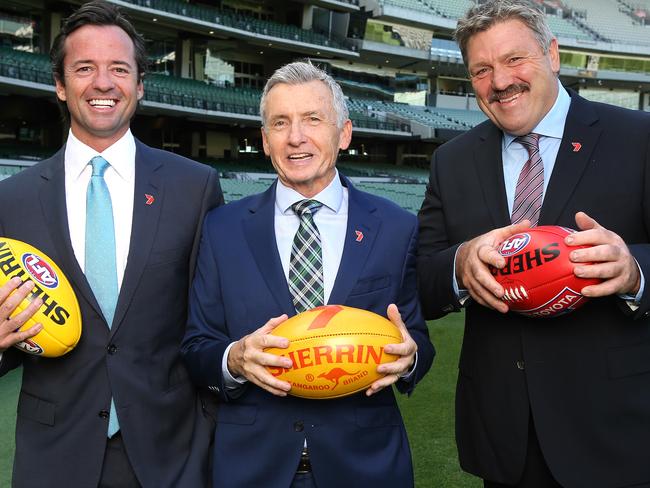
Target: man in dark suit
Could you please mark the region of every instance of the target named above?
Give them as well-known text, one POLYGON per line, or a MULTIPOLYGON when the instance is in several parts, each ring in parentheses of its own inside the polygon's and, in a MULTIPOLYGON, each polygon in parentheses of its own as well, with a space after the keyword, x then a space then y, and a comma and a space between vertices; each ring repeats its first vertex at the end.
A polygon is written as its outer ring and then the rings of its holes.
MULTIPOLYGON (((66 20, 51 50, 57 97, 69 111, 71 128, 66 145, 55 156, 0 183, 0 235, 30 243, 54 259, 69 279, 79 300, 84 328, 77 348, 61 358, 49 359, 29 355, 8 346, 32 334, 13 333, 26 315, 11 320, 3 307, 0 312, 1 374, 22 364, 23 380, 19 399, 13 484, 17 487, 199 487, 208 484, 210 434, 213 426, 206 404, 190 381, 179 351, 186 323, 188 292, 204 213, 223 202, 215 170, 166 152, 148 147, 133 138, 128 125, 143 91, 142 78, 146 64, 143 40, 115 7, 103 2, 87 3, 66 20)), ((12 282, 0 292, 1 297, 18 284, 12 282)), ((29 284, 19 290, 21 298, 29 292, 29 284)))
POLYGON ((278 179, 267 191, 213 211, 206 218, 190 301, 190 319, 182 350, 193 378, 199 385, 210 387, 221 396, 215 435, 214 486, 222 488, 258 487, 273 488, 305 487, 338 488, 361 486, 404 487, 413 485, 412 465, 405 429, 390 385, 394 383, 401 392, 409 394, 431 365, 434 353, 417 299, 414 255, 417 238, 417 219, 387 200, 358 191, 335 168, 338 151, 349 146, 352 128, 341 89, 331 77, 309 63, 295 62, 278 69, 267 83, 261 101, 263 145, 278 174, 278 179), (400 356, 397 361, 377 367, 385 375, 366 391, 345 398, 317 401, 288 396, 291 385, 272 376, 264 366, 292 367, 290 359, 263 352, 266 347, 287 348, 287 339, 273 335, 273 328, 289 316, 325 303, 345 305, 369 310, 388 317, 400 328, 404 342, 385 346, 385 351, 400 356), (310 272, 300 272, 304 256, 310 257, 310 272), (302 242, 315 245, 306 250, 302 242))
POLYGON ((466 306, 465 334, 460 358, 456 405, 456 436, 462 468, 483 478, 487 487, 598 487, 650 486, 650 467, 645 449, 650 435, 650 299, 646 280, 650 273, 650 178, 650 117, 646 114, 588 101, 562 87, 557 78, 560 66, 558 48, 541 11, 525 1, 493 0, 471 8, 455 30, 479 105, 490 120, 438 148, 433 157, 430 180, 419 218, 418 276, 425 317, 434 318, 466 306), (547 320, 525 318, 510 312, 500 299, 505 291, 493 278, 487 266, 503 267, 505 263, 495 248, 509 236, 536 224, 569 226, 580 230, 565 240, 570 245, 586 244, 594 247, 570 253, 576 276, 601 278, 603 283, 581 289, 592 300, 576 312, 547 320))

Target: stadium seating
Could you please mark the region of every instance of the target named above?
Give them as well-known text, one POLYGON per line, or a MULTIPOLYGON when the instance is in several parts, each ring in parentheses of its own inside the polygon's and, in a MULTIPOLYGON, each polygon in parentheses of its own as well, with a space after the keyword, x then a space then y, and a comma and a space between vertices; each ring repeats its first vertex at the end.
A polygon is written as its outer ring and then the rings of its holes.
POLYGON ((246 180, 230 178, 222 178, 220 182, 224 193, 224 197, 227 203, 247 196, 265 191, 273 181, 272 179, 266 180, 246 180))
POLYGON ((557 36, 580 40, 593 41, 595 40, 589 33, 583 30, 574 23, 572 23, 571 19, 566 19, 553 15, 547 15, 547 19, 552 32, 557 36))
POLYGON ((473 127, 488 119, 483 112, 475 110, 465 110, 445 108, 436 107, 431 109, 440 115, 445 117, 468 128, 473 127))
POLYGON ((153 74, 145 78, 145 99, 156 102, 198 109, 250 115, 259 115, 259 103, 260 91, 236 87, 221 87, 190 79, 153 74))
POLYGON ((342 172, 347 176, 356 177, 354 176, 364 177, 384 177, 397 178, 412 181, 416 183, 427 183, 429 175, 428 169, 405 166, 399 166, 391 164, 365 163, 342 161, 336 164, 342 172))
MULTIPOLYGON (((53 155, 58 149, 54 149, 42 148, 36 145, 24 145, 10 145, 4 144, 0 146, 0 159, 17 160, 29 162, 39 161, 47 158, 53 155)), ((10 166, 17 169, 15 172, 29 165, 27 162, 25 166, 10 166)))
POLYGON ((624 6, 616 0, 590 0, 587 2, 580 0, 563 0, 564 5, 585 14, 583 21, 604 39, 613 43, 631 44, 639 46, 650 46, 650 26, 644 26, 636 24, 626 12, 624 6))
POLYGON ((50 63, 49 58, 45 55, 31 53, 3 47, 0 50, 0 76, 4 76, 44 84, 53 85, 54 83, 51 73, 50 63))
POLYGON ((124 0, 129 3, 189 18, 237 29, 254 35, 259 34, 311 44, 319 47, 324 46, 347 50, 356 50, 354 44, 347 40, 329 37, 311 30, 301 29, 295 26, 257 19, 257 18, 228 10, 204 5, 192 4, 178 0, 124 0))
POLYGON ((354 185, 360 189, 368 192, 391 200, 401 207, 413 213, 417 213, 423 201, 426 185, 420 184, 384 183, 359 182, 354 185))
MULTIPOLYGON (((422 184, 386 183, 359 182, 354 185, 360 189, 376 195, 390 199, 398 205, 414 213, 418 211, 422 202, 426 185, 422 184)), ((274 180, 273 179, 257 180, 252 180, 228 178, 222 178, 220 183, 227 203, 237 200, 244 197, 265 191, 274 180)), ((349 172, 342 169, 348 176, 349 172)))
POLYGON ((410 10, 412 10, 454 19, 461 17, 474 3, 472 0, 378 0, 381 4, 394 6, 410 10))
POLYGON ((468 9, 474 5, 473 0, 422 0, 422 2, 439 15, 448 18, 456 19, 462 17, 468 9))

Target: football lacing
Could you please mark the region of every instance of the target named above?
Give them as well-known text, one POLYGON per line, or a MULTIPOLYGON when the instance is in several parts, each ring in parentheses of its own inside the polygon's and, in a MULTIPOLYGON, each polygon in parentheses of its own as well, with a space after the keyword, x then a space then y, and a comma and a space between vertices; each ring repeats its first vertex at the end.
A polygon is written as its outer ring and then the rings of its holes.
POLYGON ((528 295, 524 287, 520 285, 521 286, 509 288, 505 288, 505 292, 502 298, 503 300, 513 302, 524 300, 528 298, 528 295))

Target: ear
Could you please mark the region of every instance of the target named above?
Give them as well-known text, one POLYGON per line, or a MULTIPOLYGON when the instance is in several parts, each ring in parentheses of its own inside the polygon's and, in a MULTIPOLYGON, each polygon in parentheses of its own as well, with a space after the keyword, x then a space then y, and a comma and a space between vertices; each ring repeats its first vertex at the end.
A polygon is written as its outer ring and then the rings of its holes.
POLYGON ((348 119, 344 124, 339 135, 339 148, 344 150, 348 148, 351 142, 352 132, 352 122, 348 119))
POLYGON ((143 79, 141 75, 137 87, 137 99, 140 100, 141 100, 144 95, 144 88, 143 79))
POLYGON ((549 48, 548 54, 551 62, 551 68, 554 73, 559 73, 560 69, 560 60, 558 42, 556 38, 552 38, 549 48))
POLYGON ((262 139, 263 143, 263 147, 265 155, 269 157, 271 156, 270 151, 270 146, 267 137, 266 132, 264 127, 262 127, 261 130, 262 139))
POLYGON ((61 102, 66 102, 66 99, 67 100, 65 87, 58 77, 55 77, 55 89, 57 97, 61 102))

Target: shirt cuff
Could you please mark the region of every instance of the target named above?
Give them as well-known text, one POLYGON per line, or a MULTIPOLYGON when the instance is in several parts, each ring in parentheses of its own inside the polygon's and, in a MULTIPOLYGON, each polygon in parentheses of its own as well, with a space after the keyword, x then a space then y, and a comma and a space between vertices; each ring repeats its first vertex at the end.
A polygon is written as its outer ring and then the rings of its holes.
POLYGON ((635 259, 640 275, 640 283, 639 290, 636 295, 623 294, 619 294, 618 297, 625 301, 628 306, 632 311, 636 311, 639 307, 641 299, 642 298, 645 285, 645 280, 643 272, 640 267, 638 263, 635 259))
POLYGON ((405 381, 409 381, 413 375, 415 371, 417 364, 418 359, 418 355, 417 351, 416 351, 413 365, 411 366, 410 370, 404 373, 399 376, 400 379, 405 381))
POLYGON ((459 245, 454 256, 452 276, 453 291, 455 296, 458 300, 461 306, 464 306, 467 301, 470 297, 469 292, 465 289, 460 289, 457 280, 455 273, 456 265, 455 267, 457 254, 460 248, 459 245))
POLYGON ((227 368, 228 358, 230 350, 235 343, 234 341, 233 343, 229 344, 225 351, 223 355, 222 362, 222 372, 224 380, 224 384, 227 390, 234 390, 238 389, 243 385, 247 383, 246 378, 241 376, 239 377, 234 377, 227 368))

